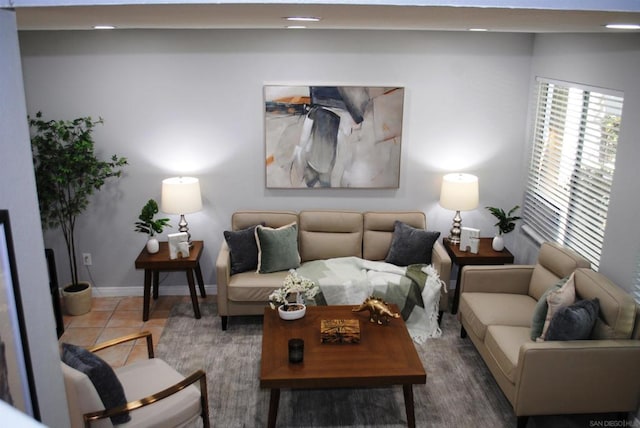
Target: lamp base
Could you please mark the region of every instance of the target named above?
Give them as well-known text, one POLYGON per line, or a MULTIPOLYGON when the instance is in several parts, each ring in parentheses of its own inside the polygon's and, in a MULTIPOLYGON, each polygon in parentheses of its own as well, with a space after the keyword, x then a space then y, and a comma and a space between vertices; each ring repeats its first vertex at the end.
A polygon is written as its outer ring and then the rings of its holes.
POLYGON ((453 223, 448 239, 452 244, 460 244, 461 226, 461 217, 460 212, 458 209, 453 219, 453 223))
POLYGON ((191 236, 189 232, 188 224, 187 222, 184 214, 181 214, 180 220, 178 224, 179 228, 179 232, 183 232, 187 233, 187 241, 189 245, 189 249, 193 247, 193 243, 191 239, 191 236))

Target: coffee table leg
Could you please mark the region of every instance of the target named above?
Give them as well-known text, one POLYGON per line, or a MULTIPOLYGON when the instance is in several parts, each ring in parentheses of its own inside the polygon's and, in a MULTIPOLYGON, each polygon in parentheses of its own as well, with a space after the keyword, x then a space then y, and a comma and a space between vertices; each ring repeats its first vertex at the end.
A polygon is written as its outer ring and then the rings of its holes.
POLYGON ((194 278, 192 269, 187 269, 187 278, 191 297, 193 309, 194 309, 194 313, 196 320, 201 318, 197 296, 195 288, 194 278))
POLYGON ((279 407, 280 389, 276 388, 271 389, 270 396, 269 408, 268 423, 268 428, 275 428, 276 424, 278 408, 279 407))
POLYGON ((409 428, 415 428, 415 421, 414 402, 412 386, 411 383, 407 385, 403 385, 404 396, 406 413, 407 419, 407 424, 409 428))

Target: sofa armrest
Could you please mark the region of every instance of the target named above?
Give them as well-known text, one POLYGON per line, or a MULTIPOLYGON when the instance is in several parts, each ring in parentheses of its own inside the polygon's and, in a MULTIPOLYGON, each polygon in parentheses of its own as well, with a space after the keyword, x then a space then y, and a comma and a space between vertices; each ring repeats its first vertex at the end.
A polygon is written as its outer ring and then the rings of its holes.
POLYGON ((449 303, 448 290, 450 286, 450 279, 452 262, 450 257, 443 245, 438 240, 434 244, 432 252, 432 263, 444 284, 445 289, 441 290, 439 304, 439 312, 449 311, 449 303))
POLYGON ((435 269, 438 273, 441 280, 445 283, 447 288, 449 288, 452 262, 451 259, 443 245, 437 240, 434 244, 432 254, 432 263, 435 269))
POLYGON ((228 287, 230 280, 231 262, 229 249, 226 241, 223 241, 216 261, 217 298, 218 312, 220 316, 224 316, 228 315, 228 307, 227 303, 228 295, 228 287))
POLYGON ((470 292, 505 293, 518 294, 527 294, 534 267, 533 265, 499 265, 495 266, 463 266, 460 281, 460 287, 461 293, 470 292))
POLYGON ((584 340, 582 341, 552 341, 539 343, 531 342, 525 344, 520 348, 517 367, 514 409, 517 416, 541 414, 625 412, 635 410, 640 402, 640 340, 584 340))

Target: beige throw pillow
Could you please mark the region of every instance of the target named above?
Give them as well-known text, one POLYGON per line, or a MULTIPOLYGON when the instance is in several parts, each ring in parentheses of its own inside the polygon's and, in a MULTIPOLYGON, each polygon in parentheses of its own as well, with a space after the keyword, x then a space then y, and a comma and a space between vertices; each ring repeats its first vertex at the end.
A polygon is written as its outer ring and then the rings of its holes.
POLYGON ((545 320, 542 333, 540 337, 536 339, 538 342, 545 341, 546 336, 550 321, 557 310, 562 307, 568 306, 574 303, 576 295, 575 290, 574 274, 572 273, 563 286, 556 290, 549 292, 547 296, 548 309, 545 320))

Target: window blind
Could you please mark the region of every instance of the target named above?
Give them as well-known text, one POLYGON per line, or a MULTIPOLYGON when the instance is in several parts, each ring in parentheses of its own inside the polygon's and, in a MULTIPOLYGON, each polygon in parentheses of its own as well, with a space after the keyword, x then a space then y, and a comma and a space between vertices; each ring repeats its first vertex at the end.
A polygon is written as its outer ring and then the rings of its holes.
POLYGON ((615 169, 616 151, 623 104, 623 96, 567 83, 538 79, 537 97, 529 171, 523 209, 523 224, 543 238, 571 248, 590 261, 594 270, 598 268, 606 223, 610 192, 615 169))

